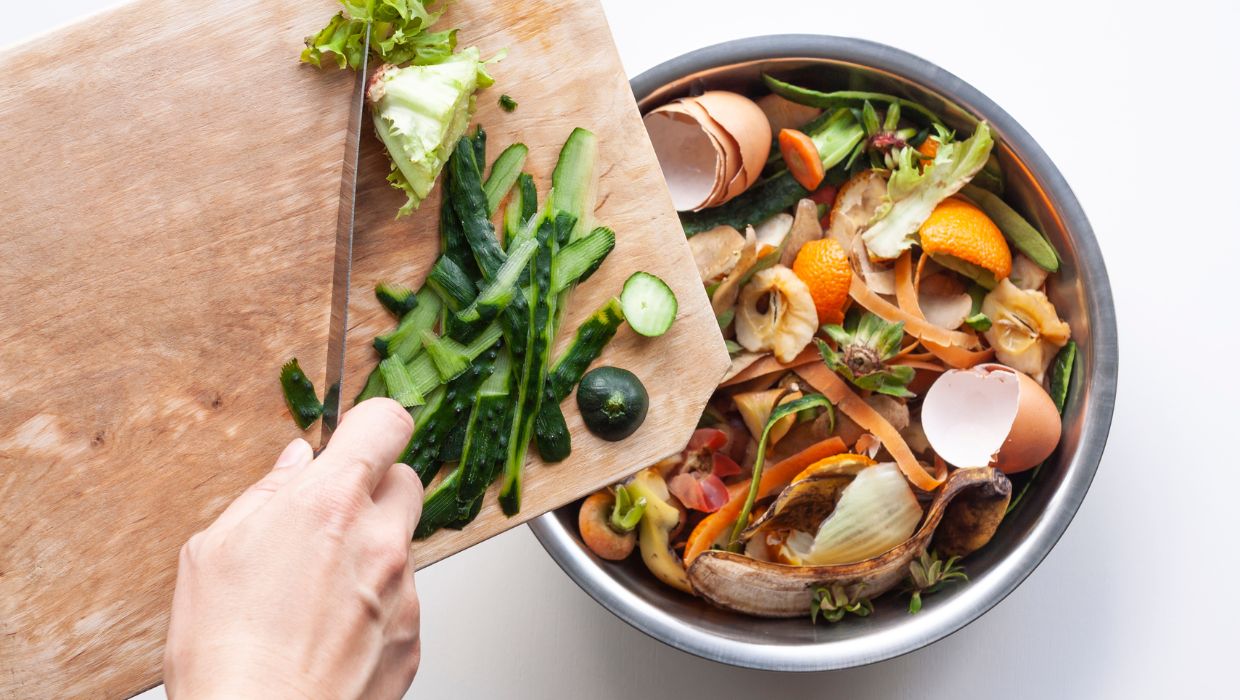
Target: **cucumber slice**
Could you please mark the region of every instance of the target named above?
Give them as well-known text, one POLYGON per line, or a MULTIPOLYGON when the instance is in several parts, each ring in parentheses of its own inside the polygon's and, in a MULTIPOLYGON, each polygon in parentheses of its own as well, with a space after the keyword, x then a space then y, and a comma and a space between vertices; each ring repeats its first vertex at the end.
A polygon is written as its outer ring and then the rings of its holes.
POLYGON ((678 311, 678 303, 674 294, 665 282, 656 276, 645 272, 636 272, 625 282, 620 299, 622 309, 629 325, 639 334, 650 337, 660 336, 670 328, 678 311))

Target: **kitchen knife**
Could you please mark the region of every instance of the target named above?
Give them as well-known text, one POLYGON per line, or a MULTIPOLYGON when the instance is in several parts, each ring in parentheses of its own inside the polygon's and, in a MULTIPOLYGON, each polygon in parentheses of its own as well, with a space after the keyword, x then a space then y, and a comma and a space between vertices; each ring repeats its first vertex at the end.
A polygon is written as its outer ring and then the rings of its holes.
POLYGON ((337 426, 341 412, 341 389, 344 376, 348 310, 357 191, 357 174, 368 71, 370 33, 369 28, 364 34, 361 58, 355 76, 349 111, 339 193, 327 355, 326 376, 327 384, 325 393, 320 440, 320 449, 324 448, 337 426))

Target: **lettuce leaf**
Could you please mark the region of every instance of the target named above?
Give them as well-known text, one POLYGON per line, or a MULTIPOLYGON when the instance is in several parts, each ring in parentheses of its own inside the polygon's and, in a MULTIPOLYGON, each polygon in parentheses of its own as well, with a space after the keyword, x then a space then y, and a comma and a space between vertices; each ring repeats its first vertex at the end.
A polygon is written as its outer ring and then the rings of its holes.
POLYGON ((306 39, 306 48, 302 51, 301 60, 321 68, 325 60, 334 60, 338 68, 356 69, 360 65, 364 33, 369 22, 371 28, 371 50, 384 62, 392 63, 421 62, 425 64, 440 62, 452 54, 456 41, 455 30, 434 33, 426 31, 442 16, 444 2, 413 0, 339 0, 345 11, 336 14, 322 30, 306 39))
POLYGON ((939 203, 959 191, 986 164, 993 142, 988 125, 982 121, 968 140, 942 143, 933 162, 923 169, 913 148, 907 146, 900 151, 897 165, 888 181, 886 198, 868 227, 861 235, 870 254, 879 259, 893 259, 916 243, 916 232, 939 203))
POLYGON ((407 195, 407 201, 398 212, 397 217, 409 214, 430 192, 439 173, 468 125, 475 106, 474 92, 479 86, 479 75, 485 75, 477 47, 468 47, 433 65, 385 66, 372 82, 367 96, 372 104, 376 132, 384 144, 392 162, 392 169, 387 181, 407 195))

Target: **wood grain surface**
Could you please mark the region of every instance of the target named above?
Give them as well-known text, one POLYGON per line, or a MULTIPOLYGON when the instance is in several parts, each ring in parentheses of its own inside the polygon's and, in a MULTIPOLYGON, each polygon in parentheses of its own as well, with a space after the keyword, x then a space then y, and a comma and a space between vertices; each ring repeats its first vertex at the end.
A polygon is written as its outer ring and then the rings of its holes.
MULTIPOLYGON (((276 380, 279 365, 294 354, 320 389, 323 381, 337 189, 351 75, 297 65, 300 42, 336 10, 331 0, 214 0, 208 3, 139 0, 9 52, 0 61, 0 167, 10 177, 0 195, 0 536, 0 697, 124 697, 157 683, 178 548, 268 467, 280 448, 298 433, 282 403, 276 380)), ((571 399, 565 405, 575 451, 565 464, 527 467, 523 513, 510 520, 499 514, 492 494, 481 517, 465 531, 443 533, 413 547, 421 567, 638 469, 683 445, 727 360, 602 15, 595 1, 459 1, 443 21, 488 55, 507 46, 509 57, 492 70, 499 84, 479 96, 478 118, 490 132, 490 156, 518 138, 530 146, 528 166, 544 191, 560 145, 575 125, 600 135, 602 171, 597 219, 617 230, 618 248, 598 273, 575 294, 560 342, 637 268, 667 279, 680 299, 680 316, 668 336, 647 340, 623 328, 602 360, 634 370, 651 390, 651 412, 641 431, 619 446, 586 435, 571 399), (513 114, 501 113, 495 101, 505 91, 521 103, 513 114)), ((436 256, 436 195, 411 218, 392 220, 402 197, 384 183, 387 162, 367 128, 355 257, 348 397, 375 361, 368 341, 391 324, 369 290, 379 278, 417 285, 436 256)))

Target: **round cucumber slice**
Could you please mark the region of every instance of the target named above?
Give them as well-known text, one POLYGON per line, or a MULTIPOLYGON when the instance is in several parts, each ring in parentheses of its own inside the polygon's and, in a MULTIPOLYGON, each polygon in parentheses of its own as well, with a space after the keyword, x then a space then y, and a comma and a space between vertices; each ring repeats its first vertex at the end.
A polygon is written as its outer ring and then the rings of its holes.
POLYGON ((662 280, 653 274, 642 272, 636 272, 628 278, 624 285, 620 298, 621 306, 627 322, 639 334, 650 337, 660 336, 670 328, 678 311, 678 302, 670 287, 662 280))

